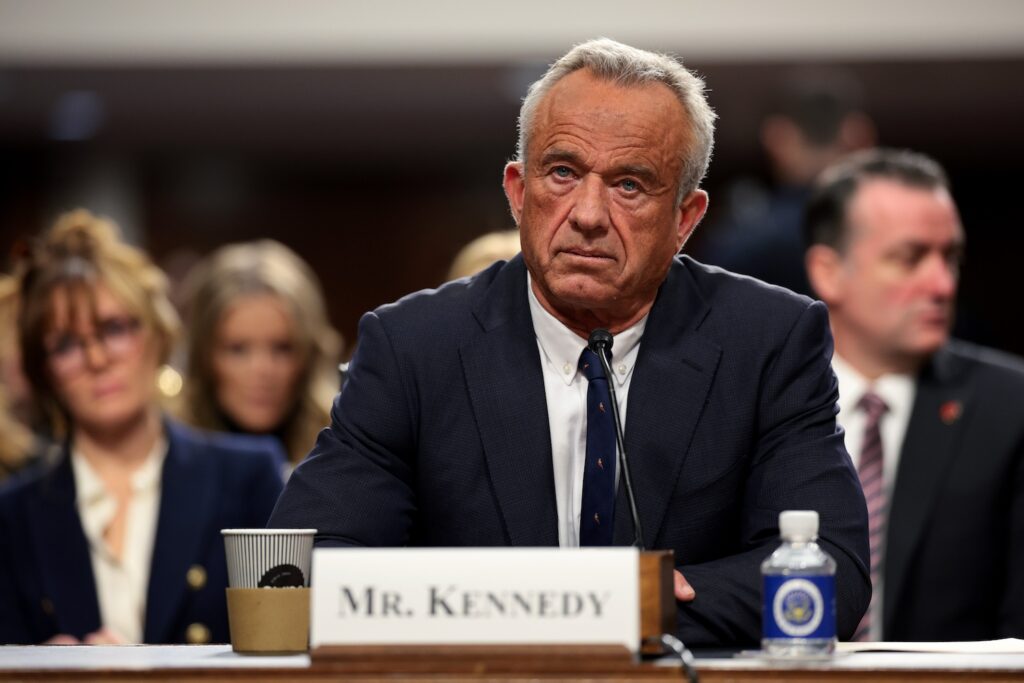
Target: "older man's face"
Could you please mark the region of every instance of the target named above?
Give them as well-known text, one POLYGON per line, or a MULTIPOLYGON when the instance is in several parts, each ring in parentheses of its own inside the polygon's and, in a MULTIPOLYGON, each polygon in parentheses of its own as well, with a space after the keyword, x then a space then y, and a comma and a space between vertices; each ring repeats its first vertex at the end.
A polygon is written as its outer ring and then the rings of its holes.
POLYGON ((668 87, 659 83, 624 88, 595 77, 587 70, 571 73, 556 84, 538 106, 530 137, 526 168, 515 162, 505 168, 505 190, 520 228, 523 256, 533 278, 534 291, 545 308, 582 335, 591 327, 606 326, 615 331, 627 327, 647 313, 672 260, 704 212, 708 200, 702 191, 692 192, 680 204, 676 200, 682 162, 680 155, 690 128, 685 110, 668 87))

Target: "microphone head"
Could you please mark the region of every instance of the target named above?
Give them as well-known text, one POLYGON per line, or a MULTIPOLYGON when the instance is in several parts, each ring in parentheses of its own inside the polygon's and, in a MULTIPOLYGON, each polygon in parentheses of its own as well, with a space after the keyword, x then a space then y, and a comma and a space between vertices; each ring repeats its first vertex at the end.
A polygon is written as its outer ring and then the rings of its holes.
POLYGON ((600 349, 604 349, 606 353, 610 354, 613 344, 613 336, 607 329, 601 328, 597 328, 590 333, 588 341, 588 348, 595 353, 600 353, 600 349))

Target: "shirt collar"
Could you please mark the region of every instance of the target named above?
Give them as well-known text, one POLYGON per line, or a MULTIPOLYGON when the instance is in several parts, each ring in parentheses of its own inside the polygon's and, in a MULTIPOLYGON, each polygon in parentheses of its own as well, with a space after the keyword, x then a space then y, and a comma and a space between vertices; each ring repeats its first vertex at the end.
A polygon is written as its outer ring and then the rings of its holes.
POLYGON ((887 405, 892 410, 909 404, 913 396, 915 381, 914 376, 907 374, 890 373, 881 376, 872 381, 864 376, 838 354, 834 354, 832 363, 840 388, 839 404, 841 413, 851 413, 857 409, 857 405, 863 395, 870 390, 879 396, 887 405))
MULTIPOLYGON (((568 386, 573 382, 578 373, 578 361, 583 350, 587 345, 587 341, 571 330, 546 310, 536 297, 532 287, 532 276, 527 272, 527 288, 531 317, 535 333, 545 361, 568 386)), ((639 344, 644 332, 648 315, 644 315, 637 323, 615 335, 612 348, 612 373, 619 385, 623 385, 631 374, 638 354, 639 344)))
MULTIPOLYGON (((105 499, 109 495, 100 477, 90 463, 76 448, 72 447, 71 462, 75 481, 77 502, 80 508, 87 507, 105 499)), ((162 467, 168 451, 167 437, 160 435, 144 462, 132 475, 132 492, 138 493, 159 488, 161 480, 162 467)))

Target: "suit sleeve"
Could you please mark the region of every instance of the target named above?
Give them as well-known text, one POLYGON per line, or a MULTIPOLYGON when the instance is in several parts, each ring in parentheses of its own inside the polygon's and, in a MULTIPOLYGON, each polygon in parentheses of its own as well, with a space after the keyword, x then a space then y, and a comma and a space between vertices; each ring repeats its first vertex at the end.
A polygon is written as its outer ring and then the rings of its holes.
POLYGON ((1000 609, 998 631, 1000 637, 1024 638, 1024 434, 1022 434, 1015 451, 1015 470, 1011 473, 1012 480, 1008 535, 1007 540, 1007 565, 1005 573, 1006 586, 1002 592, 1004 597, 1000 609))
POLYGON ((837 561, 836 590, 837 625, 839 638, 850 638, 867 607, 871 592, 868 564, 867 512, 860 485, 844 446, 843 433, 835 424, 837 383, 831 368, 832 342, 824 306, 816 302, 805 309, 768 366, 762 382, 756 441, 741 499, 741 552, 721 559, 678 567, 697 592, 695 601, 679 604, 679 636, 687 645, 758 642, 761 627, 760 564, 779 543, 777 523, 779 512, 788 509, 816 509, 820 516, 819 544, 837 561))
POLYGON ((12 537, 14 533, 13 511, 17 500, 9 488, 5 495, 0 496, 0 645, 35 644, 37 639, 26 609, 27 596, 22 593, 23 585, 18 576, 18 571, 28 559, 26 555, 30 549, 19 546, 12 537))
POLYGON ((322 431, 312 452, 293 472, 270 518, 269 527, 317 528, 317 545, 403 546, 407 544, 416 505, 413 488, 415 427, 412 417, 412 397, 402 373, 409 371, 400 364, 382 323, 376 314, 368 313, 362 317, 359 328, 359 345, 351 363, 348 378, 332 409, 330 426, 322 431))
POLYGON ((264 444, 264 448, 258 452, 259 458, 252 458, 253 465, 246 491, 250 501, 250 526, 255 528, 266 526, 267 522, 283 488, 281 478, 281 465, 283 461, 283 451, 277 441, 273 440, 270 444, 264 444))

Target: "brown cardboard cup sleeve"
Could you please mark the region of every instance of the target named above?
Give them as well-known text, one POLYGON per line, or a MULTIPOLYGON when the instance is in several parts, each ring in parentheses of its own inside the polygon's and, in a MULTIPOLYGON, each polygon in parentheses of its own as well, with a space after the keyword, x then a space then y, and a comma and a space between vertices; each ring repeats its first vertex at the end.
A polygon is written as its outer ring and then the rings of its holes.
POLYGON ((232 647, 234 651, 244 653, 275 653, 304 652, 308 650, 310 611, 310 588, 289 587, 285 588, 227 588, 227 603, 232 647))

